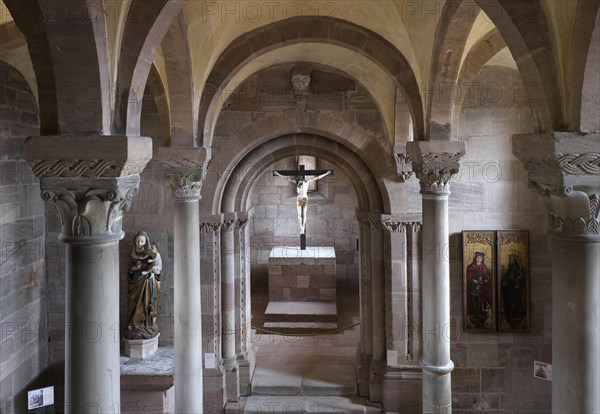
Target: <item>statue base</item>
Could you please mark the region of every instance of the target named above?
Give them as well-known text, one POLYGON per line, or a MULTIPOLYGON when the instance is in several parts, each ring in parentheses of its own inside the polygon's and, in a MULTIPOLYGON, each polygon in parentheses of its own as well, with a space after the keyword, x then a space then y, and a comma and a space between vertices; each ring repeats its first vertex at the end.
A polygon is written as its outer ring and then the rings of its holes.
POLYGON ((148 339, 124 339, 125 349, 125 355, 131 358, 139 358, 143 359, 148 357, 152 355, 157 352, 158 346, 158 341, 160 334, 159 332, 155 337, 148 339))

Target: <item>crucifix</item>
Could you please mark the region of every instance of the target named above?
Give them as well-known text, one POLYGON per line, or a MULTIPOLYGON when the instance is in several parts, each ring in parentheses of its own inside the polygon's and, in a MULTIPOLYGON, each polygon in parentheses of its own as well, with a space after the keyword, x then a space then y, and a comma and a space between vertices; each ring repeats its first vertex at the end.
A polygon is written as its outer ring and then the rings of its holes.
POLYGON ((274 176, 278 176, 295 185, 297 194, 297 203, 298 219, 300 227, 300 238, 301 250, 306 250, 306 236, 305 232, 307 207, 308 201, 308 189, 309 183, 316 181, 333 174, 333 170, 305 170, 305 165, 300 165, 298 170, 281 170, 272 172, 274 176), (306 176, 313 176, 307 180, 306 176))

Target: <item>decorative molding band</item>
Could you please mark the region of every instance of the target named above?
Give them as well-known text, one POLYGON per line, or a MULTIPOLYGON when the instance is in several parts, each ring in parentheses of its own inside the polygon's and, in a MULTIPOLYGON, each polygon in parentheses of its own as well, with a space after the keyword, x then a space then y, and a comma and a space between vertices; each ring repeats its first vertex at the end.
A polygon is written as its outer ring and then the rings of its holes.
POLYGON ((160 161, 166 169, 183 170, 201 170, 204 163, 200 163, 196 160, 186 159, 164 159, 160 161))
POLYGON ((115 161, 98 159, 88 160, 33 160, 29 161, 33 171, 36 176, 42 178, 88 178, 105 177, 109 178, 140 174, 145 166, 146 162, 140 163, 129 161, 115 161))
POLYGON ((454 364, 452 360, 449 361, 448 364, 441 366, 431 365, 427 363, 421 358, 418 365, 425 371, 432 374, 443 375, 448 374, 452 372, 454 368, 454 364))
POLYGON ((55 205, 61 217, 62 227, 61 240, 69 244, 93 244, 117 241, 123 238, 122 223, 123 212, 129 209, 133 199, 139 190, 140 179, 139 174, 120 178, 84 179, 42 178, 40 182, 42 190, 41 194, 43 199, 55 205))
POLYGON ((174 197, 177 200, 199 200, 201 197, 202 175, 198 173, 177 173, 176 172, 165 174, 172 188, 174 197))

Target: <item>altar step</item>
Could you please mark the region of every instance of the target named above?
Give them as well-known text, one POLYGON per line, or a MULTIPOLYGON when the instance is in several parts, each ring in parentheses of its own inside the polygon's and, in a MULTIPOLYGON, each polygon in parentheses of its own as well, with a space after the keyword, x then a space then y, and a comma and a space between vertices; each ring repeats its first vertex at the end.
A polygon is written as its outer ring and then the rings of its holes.
POLYGON ((274 414, 323 414, 327 413, 346 414, 380 414, 382 411, 380 406, 369 402, 364 398, 353 396, 344 397, 340 396, 259 396, 253 395, 248 397, 241 397, 238 402, 228 402, 225 408, 225 414, 248 414, 252 413, 261 414, 267 413, 274 414))
POLYGON ((265 321, 278 321, 299 322, 303 321, 324 322, 337 322, 337 306, 335 302, 306 302, 284 301, 270 301, 265 311, 265 321))

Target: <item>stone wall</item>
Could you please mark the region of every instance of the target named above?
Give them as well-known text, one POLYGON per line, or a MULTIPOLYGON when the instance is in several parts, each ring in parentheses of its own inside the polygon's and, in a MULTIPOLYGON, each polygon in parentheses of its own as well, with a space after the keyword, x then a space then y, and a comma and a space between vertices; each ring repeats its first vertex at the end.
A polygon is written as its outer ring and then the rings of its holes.
POLYGON ((39 123, 35 99, 25 80, 14 68, 0 62, 0 146, 2 151, 0 161, 0 315, 0 412, 7 413, 25 412, 26 408, 26 390, 47 366, 49 345, 47 307, 54 305, 47 300, 47 291, 53 289, 53 280, 46 270, 56 258, 49 246, 46 259, 44 206, 40 194, 39 182, 23 159, 23 147, 26 136, 39 135, 39 123))
MULTIPOLYGON (((323 160, 319 160, 319 169, 335 169, 335 174, 318 181, 318 191, 309 193, 309 200, 307 214, 307 246, 334 246, 336 251, 336 280, 338 289, 358 289, 358 253, 356 249, 356 242, 358 238, 358 225, 356 219, 356 196, 348 177, 339 169, 323 160)), ((254 216, 251 224, 251 273, 253 289, 266 289, 268 278, 268 257, 273 246, 300 246, 299 227, 297 215, 295 186, 281 178, 273 176, 272 171, 276 169, 297 169, 295 158, 289 158, 275 164, 260 177, 251 194, 254 216)))
POLYGON ((539 196, 527 188, 527 172, 511 153, 512 134, 534 132, 534 119, 528 107, 527 95, 516 70, 502 66, 485 66, 472 83, 479 91, 464 101, 460 119, 460 134, 466 142, 467 154, 461 161, 461 177, 452 185, 449 203, 451 279, 451 316, 453 337, 451 346, 452 358, 456 367, 452 374, 453 412, 462 412, 507 410, 511 412, 550 412, 551 382, 533 378, 533 360, 551 363, 551 260, 546 232, 546 208, 539 196), (530 231, 530 245, 531 333, 500 333, 480 334, 463 331, 462 304, 463 269, 460 231, 465 230, 499 230, 504 229, 521 229, 530 231))

